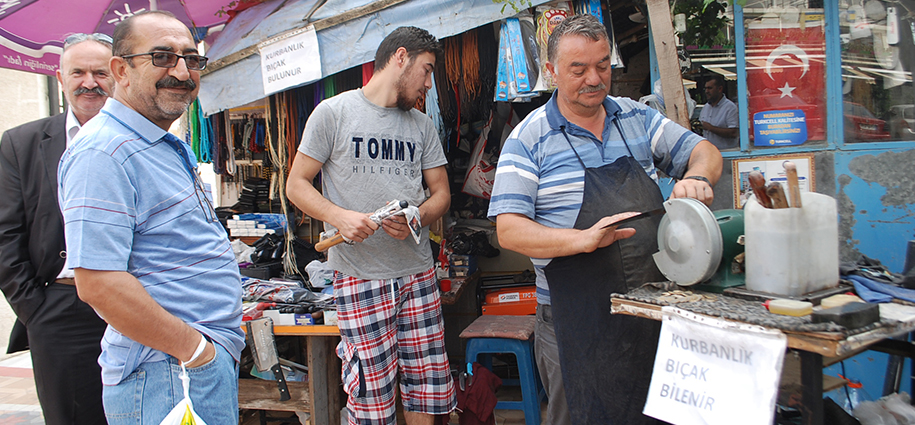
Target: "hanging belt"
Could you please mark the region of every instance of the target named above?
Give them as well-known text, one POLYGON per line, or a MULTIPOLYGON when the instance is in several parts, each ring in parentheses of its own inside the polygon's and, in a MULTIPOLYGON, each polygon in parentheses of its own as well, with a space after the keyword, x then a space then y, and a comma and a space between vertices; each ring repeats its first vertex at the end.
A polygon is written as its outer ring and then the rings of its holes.
POLYGON ((71 286, 75 286, 75 279, 73 278, 59 278, 54 281, 54 283, 62 284, 71 286))

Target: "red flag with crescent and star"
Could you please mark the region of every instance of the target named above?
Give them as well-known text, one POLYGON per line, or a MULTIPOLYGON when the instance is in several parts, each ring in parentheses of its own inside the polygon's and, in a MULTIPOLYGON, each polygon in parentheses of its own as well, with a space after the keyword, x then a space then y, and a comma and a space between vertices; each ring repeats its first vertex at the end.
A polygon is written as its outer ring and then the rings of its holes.
POLYGON ((747 30, 746 41, 748 106, 751 126, 755 114, 759 112, 785 110, 802 110, 806 118, 808 140, 825 140, 826 111, 825 70, 825 35, 823 26, 808 22, 802 29, 797 23, 794 27, 783 25, 768 26, 764 24, 751 24, 747 30))

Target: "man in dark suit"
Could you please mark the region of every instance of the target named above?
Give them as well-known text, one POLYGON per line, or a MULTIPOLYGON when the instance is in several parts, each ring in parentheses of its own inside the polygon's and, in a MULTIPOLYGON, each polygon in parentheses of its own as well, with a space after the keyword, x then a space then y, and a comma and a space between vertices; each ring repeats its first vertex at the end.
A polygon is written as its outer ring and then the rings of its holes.
POLYGON ((111 38, 103 34, 75 34, 66 39, 57 76, 69 105, 67 113, 31 122, 4 132, 0 141, 0 192, 5 200, 0 203, 0 288, 18 317, 17 326, 26 325, 37 391, 46 424, 106 424, 102 403, 101 371, 98 361, 101 339, 107 324, 90 307, 78 298, 72 271, 65 267, 66 256, 63 219, 59 208, 57 192, 57 171, 60 158, 70 140, 84 123, 97 114, 112 93, 113 81, 109 69, 111 54, 111 38))

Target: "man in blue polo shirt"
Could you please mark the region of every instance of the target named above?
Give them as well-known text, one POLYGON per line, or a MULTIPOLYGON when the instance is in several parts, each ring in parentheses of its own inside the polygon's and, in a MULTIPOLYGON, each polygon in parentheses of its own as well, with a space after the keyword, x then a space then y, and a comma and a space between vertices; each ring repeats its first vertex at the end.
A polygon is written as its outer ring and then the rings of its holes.
POLYGON ((712 185, 721 176, 722 156, 708 141, 671 121, 657 111, 630 99, 609 97, 611 49, 606 29, 596 18, 586 14, 565 19, 549 37, 547 66, 558 86, 548 103, 527 116, 510 134, 500 155, 488 216, 496 221, 500 246, 530 256, 535 267, 538 303, 535 351, 540 372, 549 397, 547 422, 553 424, 636 424, 652 422, 641 413, 646 398, 660 326, 657 322, 610 313, 610 293, 624 293, 647 282, 664 280, 650 256, 657 251, 657 228, 660 217, 637 220, 618 230, 612 223, 638 212, 661 208, 663 199, 657 185, 658 169, 681 180, 673 188, 673 197, 693 197, 710 205, 713 197, 712 185))
POLYGON ((190 379, 190 395, 196 412, 209 424, 237 424, 237 362, 245 342, 241 329, 241 278, 226 233, 217 219, 209 197, 196 171, 196 160, 187 144, 166 131, 197 96, 200 73, 208 59, 199 55, 190 31, 169 12, 145 12, 122 21, 114 31, 111 70, 117 84, 114 99, 109 99, 99 114, 85 124, 61 160, 59 171, 61 209, 64 217, 69 266, 74 269, 78 294, 109 323, 102 342, 103 405, 109 424, 159 423, 183 397, 179 364, 186 366, 190 379))

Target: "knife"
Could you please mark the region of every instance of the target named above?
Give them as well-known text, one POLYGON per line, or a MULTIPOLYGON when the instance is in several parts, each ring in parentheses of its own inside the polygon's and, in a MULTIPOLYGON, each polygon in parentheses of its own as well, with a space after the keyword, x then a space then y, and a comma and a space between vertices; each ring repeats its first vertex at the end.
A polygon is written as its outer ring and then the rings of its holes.
POLYGON ((658 209, 642 212, 633 216, 605 225, 602 229, 605 229, 613 226, 617 226, 637 220, 648 217, 665 214, 666 210, 663 208, 658 208, 658 209))
POLYGON ((250 340, 250 346, 255 365, 259 372, 271 371, 276 379, 280 395, 280 401, 285 401, 291 399, 283 371, 280 367, 280 360, 278 357, 275 342, 273 328, 273 320, 270 318, 261 318, 246 322, 247 334, 250 340))

